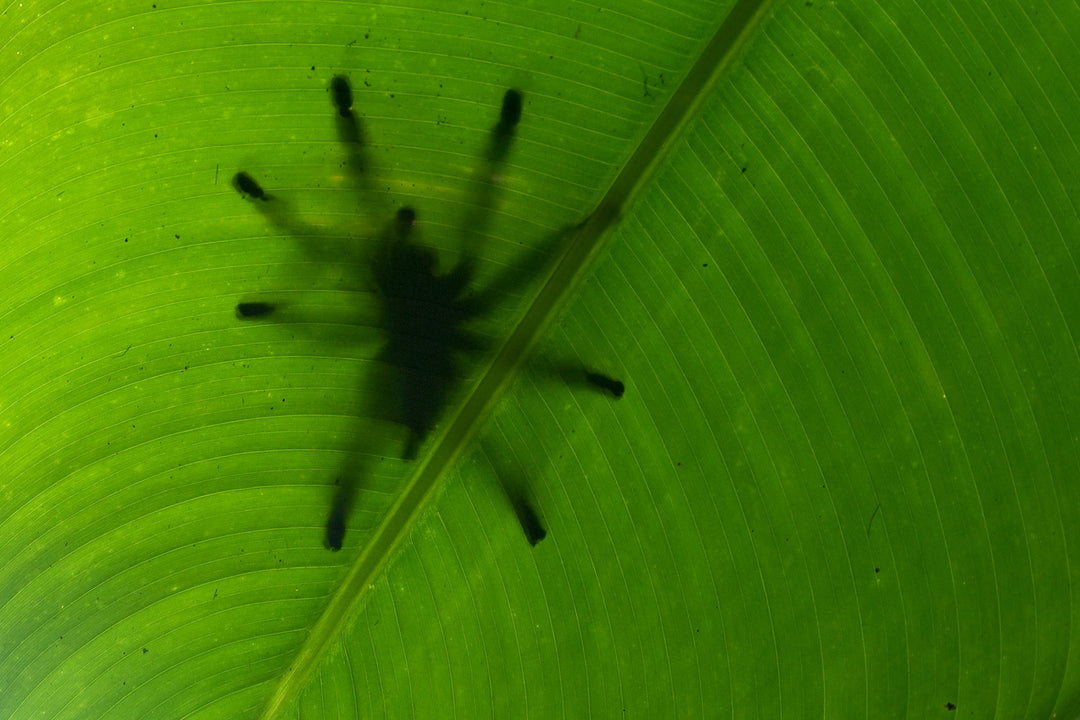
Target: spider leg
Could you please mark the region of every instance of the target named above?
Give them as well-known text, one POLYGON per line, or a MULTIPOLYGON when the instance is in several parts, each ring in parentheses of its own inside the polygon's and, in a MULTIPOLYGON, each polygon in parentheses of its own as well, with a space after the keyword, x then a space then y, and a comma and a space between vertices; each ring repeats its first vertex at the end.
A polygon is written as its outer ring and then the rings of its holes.
POLYGON ((483 437, 480 441, 481 450, 493 465, 499 487, 503 493, 519 523, 527 541, 533 548, 546 537, 547 532, 537 511, 536 499, 530 488, 528 479, 521 470, 519 464, 498 451, 490 440, 483 437))
POLYGON ((519 90, 511 88, 506 91, 503 97, 499 119, 490 132, 479 166, 474 174, 468 211, 462 223, 462 233, 461 248, 464 261, 468 261, 478 253, 480 241, 487 230, 494 205, 496 190, 500 182, 499 173, 511 148, 522 113, 523 95, 519 90))
POLYGON ((329 89, 335 110, 335 123, 339 142, 344 148, 346 159, 342 165, 354 183, 359 197, 359 208, 369 221, 376 220, 371 226, 376 227, 382 222, 374 217, 381 214, 387 209, 385 199, 375 190, 376 182, 368 149, 369 145, 364 127, 354 109, 352 89, 348 78, 342 74, 332 77, 329 89))
POLYGON ((339 551, 342 546, 346 528, 346 520, 354 493, 351 489, 354 484, 348 483, 340 486, 331 508, 331 512, 327 522, 325 544, 331 551, 339 551))
POLYGON ((605 391, 617 399, 621 398, 625 391, 625 384, 621 381, 610 377, 600 373, 584 369, 585 380, 592 387, 600 390, 605 391))
POLYGON ((236 307, 236 314, 239 319, 244 320, 255 319, 269 316, 275 311, 277 307, 276 303, 261 301, 240 302, 236 307))
POLYGON ((583 390, 602 394, 614 400, 621 399, 626 392, 626 384, 621 380, 588 366, 579 360, 556 359, 540 354, 534 354, 529 361, 529 370, 540 376, 556 380, 576 391, 583 390))
POLYGON ((521 116, 523 100, 523 96, 521 92, 515 89, 508 89, 504 95, 500 112, 500 119, 493 129, 489 147, 485 159, 491 164, 501 163, 508 152, 521 116))
POLYGON ((239 194, 253 203, 256 209, 265 217, 284 235, 290 236, 298 242, 305 253, 317 260, 332 262, 350 259, 342 256, 340 237, 312 224, 306 223, 299 219, 284 199, 268 194, 256 180, 244 170, 234 174, 233 184, 239 194))
POLYGON ((473 308, 473 312, 479 315, 487 313, 494 305, 503 301, 507 295, 520 292, 537 278, 544 276, 556 262, 580 226, 576 225, 552 233, 538 245, 528 249, 522 262, 505 266, 483 287, 470 296, 466 300, 473 308))

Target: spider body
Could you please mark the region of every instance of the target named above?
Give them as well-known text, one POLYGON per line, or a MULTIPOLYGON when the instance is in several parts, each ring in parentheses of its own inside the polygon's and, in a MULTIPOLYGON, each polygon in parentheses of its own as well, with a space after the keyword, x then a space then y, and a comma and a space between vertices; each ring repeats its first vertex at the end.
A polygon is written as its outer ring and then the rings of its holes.
POLYGON ((435 272, 436 258, 433 251, 413 242, 410 237, 416 214, 411 208, 404 208, 397 213, 393 241, 374 264, 374 276, 381 302, 386 341, 377 358, 393 369, 397 400, 394 419, 408 429, 409 435, 403 453, 403 459, 412 459, 431 428, 454 385, 459 371, 458 355, 482 349, 482 344, 467 330, 467 325, 481 314, 478 306, 467 293, 472 277, 471 262, 464 259, 450 272, 440 275, 435 272))

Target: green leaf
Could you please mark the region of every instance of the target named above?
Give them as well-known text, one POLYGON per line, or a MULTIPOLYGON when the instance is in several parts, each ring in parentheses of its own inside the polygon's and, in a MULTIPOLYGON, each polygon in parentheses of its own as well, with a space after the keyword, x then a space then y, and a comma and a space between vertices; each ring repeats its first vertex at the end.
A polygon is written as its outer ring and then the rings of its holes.
POLYGON ((1080 543, 1080 249, 1080 98, 1070 73, 1080 59, 1077 3, 638 2, 399 3, 254 0, 187 4, 32 0, 0 9, 0 467, 0 717, 5 718, 943 717, 1070 718, 1080 715, 1080 577, 1074 560, 1080 543), (400 460, 404 431, 380 416, 378 303, 357 263, 397 207, 416 207, 420 237, 449 269, 476 228, 478 287, 505 273, 520 279, 472 329, 490 350, 465 366, 455 392, 414 462, 400 460), (337 137, 327 85, 346 74, 371 144, 370 189, 360 194, 337 137), (526 97, 517 141, 488 191, 480 157, 508 86, 526 97), (342 476, 359 476, 342 552, 322 546, 327 514, 342 476), (237 194, 230 179, 245 170, 286 207, 293 232, 237 194), (285 322, 238 320, 237 302, 273 301, 285 322), (531 505, 547 536, 531 547, 511 499, 531 505), (583 368, 626 383, 621 399, 583 381, 583 368))

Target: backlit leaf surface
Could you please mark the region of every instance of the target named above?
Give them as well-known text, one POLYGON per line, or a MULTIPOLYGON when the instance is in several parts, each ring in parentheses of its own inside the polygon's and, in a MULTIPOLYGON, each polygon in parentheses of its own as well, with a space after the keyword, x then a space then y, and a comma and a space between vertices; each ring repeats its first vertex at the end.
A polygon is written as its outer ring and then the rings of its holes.
POLYGON ((430 2, 28 0, 5 3, 0 16, 0 718, 928 718, 1073 718, 1080 714, 1080 524, 1080 218, 1080 99, 1072 71, 1080 62, 1080 9, 1075 2, 843 2, 430 2), (459 390, 415 462, 400 461, 401 430, 364 412, 380 344, 375 296, 353 282, 348 263, 316 262, 233 190, 231 177, 243 169, 342 247, 362 247, 398 206, 416 207, 424 240, 449 268, 471 203, 477 162, 506 87, 520 88, 527 102, 479 254, 480 282, 527 263, 528 249, 578 224, 585 261, 513 289, 475 329, 494 349, 467 367, 459 390), (347 74, 372 145, 375 196, 359 199, 336 138, 327 84, 347 74), (321 545, 335 480, 359 447, 365 472, 340 554, 321 545), (503 488, 526 493, 548 535, 531 548, 503 488), (255 297, 282 303, 291 322, 240 322, 233 308, 255 297), (580 365, 626 383, 621 400, 566 378, 580 365))

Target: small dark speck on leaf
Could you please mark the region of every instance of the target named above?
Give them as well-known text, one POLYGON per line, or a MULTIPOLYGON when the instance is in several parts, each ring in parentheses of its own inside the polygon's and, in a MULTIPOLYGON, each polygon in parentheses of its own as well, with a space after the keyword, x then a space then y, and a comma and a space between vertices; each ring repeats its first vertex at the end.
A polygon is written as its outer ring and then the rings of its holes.
POLYGON ((956 705, 951 702, 947 702, 945 705, 945 708, 950 711, 954 711, 956 709, 956 705))
POLYGON ((148 649, 144 647, 142 650, 143 654, 144 654, 148 653, 148 649))
POLYGON ((880 573, 880 567, 875 567, 874 569, 875 573, 880 573))

